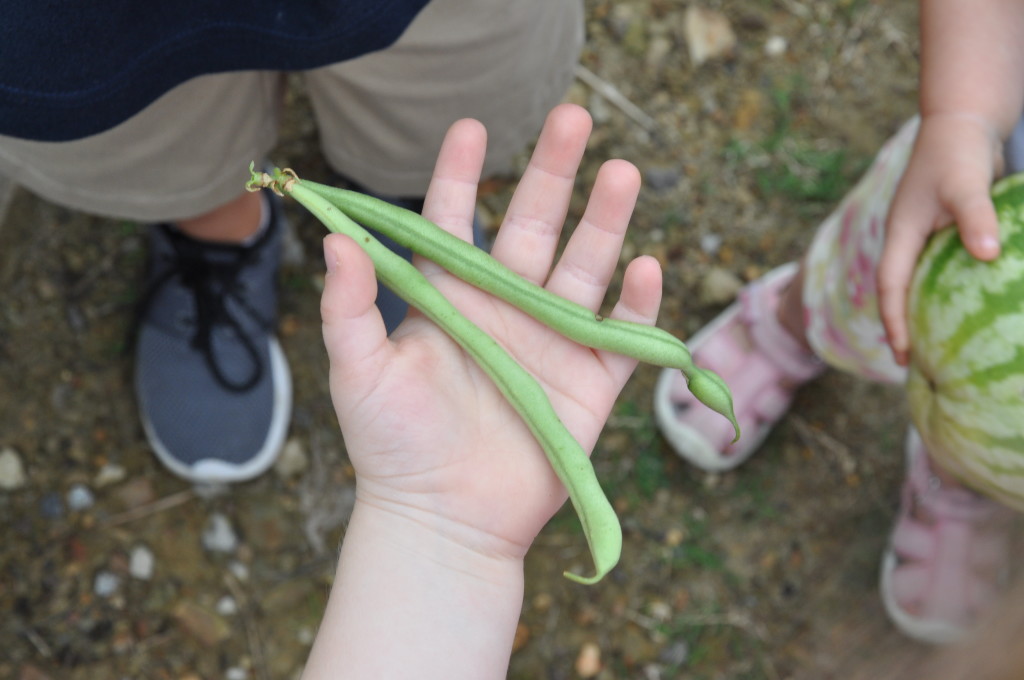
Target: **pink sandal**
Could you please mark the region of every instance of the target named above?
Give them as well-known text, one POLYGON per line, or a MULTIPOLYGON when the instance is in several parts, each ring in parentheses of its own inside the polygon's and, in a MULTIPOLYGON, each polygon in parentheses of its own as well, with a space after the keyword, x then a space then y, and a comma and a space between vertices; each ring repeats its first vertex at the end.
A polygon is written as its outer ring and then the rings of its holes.
POLYGON ((742 432, 740 440, 732 444, 733 429, 725 419, 700 404, 688 391, 681 372, 669 369, 662 371, 655 389, 654 407, 657 424, 669 443, 682 458, 705 471, 725 471, 740 465, 758 448, 773 427, 789 408, 795 388, 824 372, 825 364, 804 349, 778 322, 775 314, 779 295, 797 273, 797 263, 789 263, 773 270, 744 289, 737 300, 688 341, 695 363, 718 373, 733 392, 734 407, 742 432), (742 339, 745 334, 737 332, 736 324, 745 325, 751 342, 742 339))
POLYGON ((996 601, 1001 591, 1007 586, 1011 546, 1011 522, 1014 511, 964 488, 944 486, 931 470, 927 451, 918 433, 912 427, 906 441, 907 473, 902 492, 900 512, 882 562, 880 590, 887 612, 898 628, 911 637, 924 642, 943 644, 958 640, 968 632, 980 613, 996 601))

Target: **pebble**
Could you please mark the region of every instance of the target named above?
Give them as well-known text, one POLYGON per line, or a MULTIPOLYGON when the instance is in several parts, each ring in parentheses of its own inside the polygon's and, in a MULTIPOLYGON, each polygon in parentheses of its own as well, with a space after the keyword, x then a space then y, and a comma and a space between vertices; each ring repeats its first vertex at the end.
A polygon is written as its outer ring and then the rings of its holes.
POLYGON ((627 3, 615 3, 607 18, 609 31, 612 36, 617 40, 622 41, 636 23, 642 23, 639 19, 637 10, 634 6, 627 3))
POLYGON ((246 680, 249 676, 248 672, 243 668, 235 666, 228 668, 225 672, 225 680, 246 680))
POLYGON ((275 471, 282 479, 287 479, 299 476, 308 468, 309 463, 309 459, 301 440, 294 438, 290 438, 285 444, 278 459, 273 466, 275 471))
POLYGON ((723 241, 722 235, 712 233, 710 234, 705 234, 700 237, 700 247, 703 252, 711 256, 713 256, 717 254, 721 248, 723 241))
POLYGON ((103 488, 123 481, 127 476, 127 471, 123 466, 113 463, 106 463, 99 470, 93 479, 93 485, 97 488, 103 488))
POLYGON ((727 17, 719 12, 691 5, 686 10, 684 21, 684 31, 690 58, 694 64, 698 66, 708 60, 731 54, 736 46, 737 38, 727 17))
POLYGON ((120 586, 121 580, 118 575, 108 571, 104 570, 97 573, 94 580, 94 593, 99 597, 108 598, 115 594, 120 586))
POLYGON ((602 667, 601 660, 601 652, 599 646, 593 642, 586 642, 582 646, 578 654, 575 664, 576 673, 583 678, 591 678, 596 676, 600 672, 602 667))
POLYGON ((688 645, 685 641, 679 640, 665 647, 660 656, 660 660, 667 665, 679 667, 685 664, 689 655, 689 649, 688 645))
POLYGON ((712 267, 703 278, 700 284, 699 299, 701 304, 709 306, 715 306, 724 304, 733 301, 744 285, 739 278, 729 270, 721 267, 712 267))
POLYGON ((236 560, 227 565, 229 570, 235 578, 242 582, 248 581, 250 574, 249 569, 246 564, 236 560))
POLYGON ((72 486, 68 491, 66 495, 66 501, 68 508, 72 511, 81 511, 89 508, 93 506, 95 502, 95 497, 89 487, 84 484, 79 483, 72 486))
POLYGON ((141 580, 149 580, 153 575, 155 564, 155 558, 151 550, 142 545, 136 545, 131 551, 129 561, 129 572, 132 577, 141 580))
POLYGON ((51 492, 44 495, 40 501, 40 512, 45 519, 58 519, 64 515, 64 506, 60 495, 55 492, 51 492))
POLYGON ((234 616, 238 611, 238 605, 234 598, 228 595, 225 595, 219 599, 215 606, 216 613, 222 616, 234 616))
POLYGON ((230 638, 232 634, 232 628, 226 621, 215 613, 196 603, 186 600, 175 605, 171 613, 179 626, 205 646, 213 647, 230 638))
POLYGON ((239 541, 237 535, 228 518, 220 513, 214 513, 210 517, 202 533, 201 540, 204 547, 208 552, 227 553, 232 553, 237 549, 239 541))
POLYGON ((679 184, 682 174, 678 168, 666 166, 654 166, 647 168, 644 174, 644 180, 647 187, 655 191, 662 191, 674 188, 679 184))
POLYGON ((673 612, 671 605, 666 602, 659 600, 655 600, 648 604, 647 609, 649 616, 653 619, 661 623, 667 622, 671 619, 673 612))
POLYGON ((0 453, 0 489, 7 491, 13 491, 21 488, 27 483, 27 476, 21 459, 17 453, 13 448, 5 447, 0 453))
POLYGON ((769 37, 765 43, 764 49, 767 56, 774 57, 780 56, 786 52, 788 46, 786 39, 778 35, 769 37))

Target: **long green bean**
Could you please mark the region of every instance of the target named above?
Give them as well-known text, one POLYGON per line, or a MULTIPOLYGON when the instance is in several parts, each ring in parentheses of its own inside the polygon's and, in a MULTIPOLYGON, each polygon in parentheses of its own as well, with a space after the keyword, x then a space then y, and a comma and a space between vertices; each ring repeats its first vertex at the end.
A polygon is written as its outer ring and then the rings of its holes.
POLYGON ((740 437, 740 429, 734 414, 731 393, 719 376, 711 371, 696 366, 686 345, 664 329, 637 323, 600 317, 585 307, 554 294, 514 273, 483 250, 451 234, 414 212, 361 193, 303 180, 303 185, 326 199, 354 219, 378 231, 402 245, 434 262, 459 278, 509 303, 576 342, 593 348, 620 353, 657 366, 681 369, 692 394, 705 405, 729 419, 735 430, 735 440, 740 437))

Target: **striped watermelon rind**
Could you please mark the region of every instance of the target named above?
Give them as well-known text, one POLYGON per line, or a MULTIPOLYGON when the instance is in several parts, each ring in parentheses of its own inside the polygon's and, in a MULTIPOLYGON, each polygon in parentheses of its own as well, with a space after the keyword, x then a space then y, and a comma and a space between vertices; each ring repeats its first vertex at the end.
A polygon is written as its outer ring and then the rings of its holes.
POLYGON ((907 386, 911 417, 933 457, 942 467, 982 493, 1024 511, 1024 173, 1003 178, 993 186, 992 195, 1000 225, 1001 255, 993 262, 979 262, 964 249, 954 226, 935 233, 920 257, 911 286, 908 308, 911 349, 907 386))

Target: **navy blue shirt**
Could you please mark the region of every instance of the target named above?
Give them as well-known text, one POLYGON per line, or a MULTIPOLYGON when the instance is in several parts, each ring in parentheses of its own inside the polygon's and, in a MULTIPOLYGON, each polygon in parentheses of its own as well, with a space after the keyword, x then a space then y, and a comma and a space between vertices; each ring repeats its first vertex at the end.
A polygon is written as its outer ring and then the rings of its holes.
POLYGON ((239 70, 302 71, 350 59, 392 45, 428 0, 119 0, 0 0, 0 134, 42 141, 66 141, 95 134, 123 122, 175 86, 198 75, 239 70))

